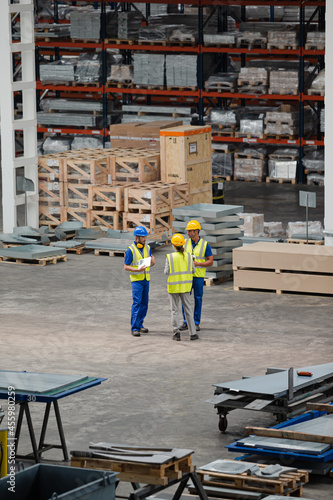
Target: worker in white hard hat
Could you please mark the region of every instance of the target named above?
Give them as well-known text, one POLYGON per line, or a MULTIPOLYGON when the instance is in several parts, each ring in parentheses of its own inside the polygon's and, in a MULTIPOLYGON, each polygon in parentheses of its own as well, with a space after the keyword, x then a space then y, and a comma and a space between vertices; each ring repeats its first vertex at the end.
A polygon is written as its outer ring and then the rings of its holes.
MULTIPOLYGON (((199 235, 199 231, 202 229, 200 223, 196 220, 190 220, 186 227, 188 237, 185 242, 185 252, 189 252, 194 258, 195 273, 193 277, 193 283, 192 287, 194 298, 194 319, 196 331, 200 331, 200 326, 202 305, 203 295, 204 279, 207 267, 213 266, 213 254, 210 245, 203 239, 199 235)), ((183 310, 183 316, 184 322, 180 327, 180 331, 188 329, 188 323, 183 310)))
POLYGON ((173 340, 180 341, 181 337, 179 327, 179 318, 178 313, 180 313, 181 305, 182 304, 187 322, 189 326, 190 340, 195 340, 199 338, 195 329, 192 304, 190 298, 190 292, 192 288, 193 275, 195 271, 192 254, 184 251, 185 240, 183 235, 177 233, 170 239, 173 246, 174 252, 166 255, 166 261, 164 273, 168 275, 168 281, 167 286, 170 299, 173 334, 173 340))

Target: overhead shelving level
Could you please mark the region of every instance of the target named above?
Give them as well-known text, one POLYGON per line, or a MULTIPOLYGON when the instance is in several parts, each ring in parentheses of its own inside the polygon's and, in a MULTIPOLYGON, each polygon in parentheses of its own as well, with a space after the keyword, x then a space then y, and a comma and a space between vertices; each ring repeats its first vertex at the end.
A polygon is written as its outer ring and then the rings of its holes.
MULTIPOLYGON (((317 135, 308 137, 304 132, 302 120, 304 105, 310 105, 316 114, 320 114, 324 101, 324 95, 308 95, 304 87, 304 61, 316 62, 322 70, 324 63, 325 50, 314 50, 305 46, 305 35, 308 27, 305 18, 305 8, 314 7, 319 29, 324 29, 325 17, 325 1, 303 0, 190 0, 182 2, 183 7, 196 8, 198 23, 197 39, 195 43, 152 43, 141 40, 122 40, 105 36, 105 24, 106 0, 85 0, 86 4, 101 8, 101 36, 99 40, 37 40, 36 45, 38 54, 48 52, 54 58, 60 58, 67 53, 81 53, 85 51, 99 51, 102 55, 102 76, 99 84, 93 85, 61 85, 47 84, 37 81, 37 89, 41 97, 45 92, 54 93, 57 98, 67 95, 102 99, 103 105, 103 126, 84 129, 80 128, 38 126, 38 131, 66 134, 77 134, 100 135, 105 142, 108 136, 107 111, 108 103, 112 102, 119 107, 122 102, 143 102, 147 104, 161 102, 164 106, 173 105, 177 102, 182 106, 189 100, 197 107, 199 125, 203 123, 208 108, 225 108, 236 104, 242 106, 259 103, 271 106, 287 103, 298 106, 300 119, 300 134, 296 137, 237 137, 218 135, 212 136, 215 143, 239 143, 285 145, 291 145, 299 148, 299 166, 302 159, 304 146, 323 147, 324 139, 318 128, 317 135), (212 15, 217 17, 218 32, 228 30, 228 9, 235 7, 241 8, 241 21, 246 22, 246 7, 270 7, 270 21, 274 22, 274 13, 277 7, 294 7, 299 9, 299 30, 300 38, 298 47, 264 48, 260 47, 210 46, 204 43, 204 9, 209 7, 213 11, 212 15), (214 58, 220 65, 225 67, 228 56, 232 58, 244 68, 248 60, 261 58, 272 60, 277 58, 299 60, 299 90, 297 94, 267 93, 260 94, 244 92, 239 89, 232 92, 205 89, 203 66, 207 56, 214 58), (107 82, 106 51, 118 49, 123 55, 126 62, 132 60, 133 53, 140 53, 172 55, 185 54, 197 56, 197 85, 193 87, 178 87, 148 85, 144 86, 117 84, 107 82)), ((151 4, 179 5, 176 0, 145 0, 147 14, 151 4)), ((131 5, 122 0, 116 4, 120 10, 129 10, 131 5)), ((61 1, 54 0, 54 22, 60 22, 57 15, 57 6, 61 1)), ((303 169, 299 168, 298 180, 303 182, 303 169)), ((62 0, 62 4, 74 4, 69 0, 62 0)), ((316 17, 312 15, 311 21, 316 17)))

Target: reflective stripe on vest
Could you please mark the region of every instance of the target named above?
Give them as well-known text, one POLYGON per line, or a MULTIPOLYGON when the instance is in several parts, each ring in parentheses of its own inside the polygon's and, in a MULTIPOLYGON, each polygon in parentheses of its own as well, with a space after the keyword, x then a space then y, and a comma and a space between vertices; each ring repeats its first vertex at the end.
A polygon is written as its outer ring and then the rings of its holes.
POLYGON ((193 262, 191 254, 186 252, 183 253, 179 252, 175 252, 171 254, 167 254, 167 257, 169 265, 168 286, 168 293, 183 293, 190 292, 192 287, 193 277, 193 262))
MULTIPOLYGON (((132 267, 136 268, 140 267, 138 265, 139 261, 143 258, 146 258, 150 256, 150 246, 146 244, 143 248, 143 257, 142 255, 135 244, 134 243, 128 247, 131 249, 133 258, 132 263, 132 267)), ((130 274, 130 278, 131 282, 136 281, 140 281, 145 280, 150 281, 150 267, 147 267, 143 272, 139 273, 135 272, 131 272, 130 274)))
MULTIPOLYGON (((189 237, 185 242, 185 251, 190 253, 195 256, 195 261, 200 262, 205 262, 206 260, 205 255, 207 244, 208 243, 201 238, 200 238, 198 242, 193 249, 192 241, 189 237)), ((204 267, 196 267, 196 271, 195 272, 194 277, 205 277, 206 272, 206 268, 204 267)))

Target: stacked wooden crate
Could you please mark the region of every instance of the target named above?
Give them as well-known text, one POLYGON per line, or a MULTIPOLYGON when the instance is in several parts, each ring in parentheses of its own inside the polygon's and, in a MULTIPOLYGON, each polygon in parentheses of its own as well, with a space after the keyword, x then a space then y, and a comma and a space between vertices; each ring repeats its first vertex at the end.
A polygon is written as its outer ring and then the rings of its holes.
POLYGON ((39 160, 40 224, 53 227, 63 222, 74 220, 82 222, 84 227, 100 226, 112 229, 123 229, 131 231, 138 225, 144 225, 151 234, 157 235, 172 230, 172 209, 178 206, 188 205, 189 199, 189 183, 161 183, 160 178, 160 158, 157 152, 142 149, 118 148, 110 149, 90 149, 71 151, 65 153, 43 156, 39 160))
POLYGON ((203 126, 180 126, 161 130, 160 135, 161 169, 161 181, 168 183, 189 183, 189 204, 204 203, 212 203, 212 163, 211 140, 211 127, 203 126))

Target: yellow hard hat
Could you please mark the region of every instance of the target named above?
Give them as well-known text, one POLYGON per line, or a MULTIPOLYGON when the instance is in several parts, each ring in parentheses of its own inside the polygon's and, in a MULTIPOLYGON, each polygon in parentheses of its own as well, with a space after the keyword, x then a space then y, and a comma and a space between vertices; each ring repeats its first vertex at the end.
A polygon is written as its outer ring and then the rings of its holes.
POLYGON ((177 247, 184 246, 185 242, 183 235, 177 233, 173 235, 171 239, 171 243, 177 247))
POLYGON ((196 220, 193 220, 189 221, 186 227, 186 230, 197 230, 195 229, 201 230, 201 226, 199 222, 196 220))

